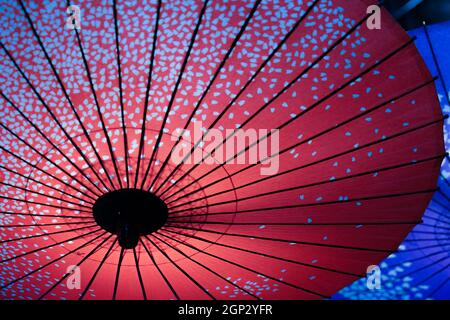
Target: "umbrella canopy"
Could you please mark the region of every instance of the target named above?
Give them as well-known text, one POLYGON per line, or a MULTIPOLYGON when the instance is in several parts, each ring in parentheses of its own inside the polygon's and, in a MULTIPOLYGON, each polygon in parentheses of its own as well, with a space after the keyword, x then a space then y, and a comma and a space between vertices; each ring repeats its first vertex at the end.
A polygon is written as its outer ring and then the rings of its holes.
MULTIPOLYGON (((439 189, 435 194, 424 214, 423 223, 417 226, 399 248, 398 252, 390 256, 381 264, 382 278, 382 290, 368 290, 365 281, 358 281, 338 293, 335 298, 340 299, 344 298, 351 299, 448 299, 450 291, 449 244, 449 220, 448 205, 450 192, 449 187, 449 163, 447 157, 442 164, 439 182, 439 189)), ((433 74, 439 74, 441 80, 437 82, 437 89, 443 112, 448 113, 450 107, 448 85, 448 70, 450 70, 450 58, 445 47, 450 39, 450 23, 446 22, 416 29, 409 32, 412 36, 417 36, 416 45, 433 74)), ((444 126, 444 133, 446 149, 450 146, 448 135, 449 129, 448 120, 444 126)))
POLYGON ((68 2, 1 1, 1 109, 1 272, 0 293, 4 299, 323 299, 365 274, 367 269, 392 253, 421 218, 434 190, 444 152, 442 140, 442 115, 435 92, 434 81, 409 37, 384 10, 381 14, 381 29, 372 29, 377 13, 367 9, 373 1, 246 1, 153 1, 132 2, 112 1, 80 1, 68 11, 79 15, 66 26, 68 2))

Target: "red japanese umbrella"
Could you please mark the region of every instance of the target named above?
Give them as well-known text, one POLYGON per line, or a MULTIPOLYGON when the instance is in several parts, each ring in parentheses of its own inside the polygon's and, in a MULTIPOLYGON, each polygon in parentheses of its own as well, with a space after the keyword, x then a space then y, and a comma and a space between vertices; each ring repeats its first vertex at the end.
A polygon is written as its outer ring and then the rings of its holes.
POLYGON ((2 0, 0 21, 1 47, 1 208, 0 295, 6 299, 324 299, 365 274, 368 267, 377 263, 393 252, 421 217, 434 191, 443 154, 442 117, 432 78, 414 47, 413 42, 385 11, 378 12, 372 1, 319 0, 313 1, 114 1, 43 2, 2 0), (243 143, 233 145, 231 155, 224 148, 246 129, 243 143), (270 150, 259 148, 269 142, 270 150))

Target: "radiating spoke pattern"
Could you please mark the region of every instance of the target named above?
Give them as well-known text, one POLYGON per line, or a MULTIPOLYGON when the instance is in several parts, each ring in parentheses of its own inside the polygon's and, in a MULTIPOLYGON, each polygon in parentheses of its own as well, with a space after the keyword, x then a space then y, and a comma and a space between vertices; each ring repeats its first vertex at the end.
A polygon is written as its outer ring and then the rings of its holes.
MULTIPOLYGON (((0 1, 0 59, 0 157, 0 267, 0 298, 5 299, 310 299, 328 299, 342 287, 366 275, 366 269, 396 251, 399 244, 416 224, 424 223, 410 235, 428 247, 436 245, 429 236, 448 234, 450 217, 431 213, 422 218, 423 210, 435 192, 439 166, 445 156, 440 129, 447 117, 441 113, 435 98, 435 78, 425 68, 410 38, 391 20, 385 19, 381 30, 370 30, 368 21, 373 18, 364 1, 324 0, 256 0, 241 2, 214 0, 145 0, 134 2, 121 0, 91 1, 0 1)), ((429 274, 427 280, 441 277, 448 262, 442 251, 432 249, 427 256, 443 266, 429 274)), ((439 213, 450 207, 447 194, 438 189, 433 200, 439 213)))

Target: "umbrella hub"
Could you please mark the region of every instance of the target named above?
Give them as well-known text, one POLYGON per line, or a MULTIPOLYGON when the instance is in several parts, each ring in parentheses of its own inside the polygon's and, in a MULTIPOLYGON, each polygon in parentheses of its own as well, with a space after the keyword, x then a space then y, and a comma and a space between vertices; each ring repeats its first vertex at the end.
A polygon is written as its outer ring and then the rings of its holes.
POLYGON ((122 189, 107 193, 98 198, 93 207, 93 216, 98 225, 107 231, 118 236, 120 246, 126 249, 133 249, 138 243, 140 236, 147 235, 158 230, 166 223, 168 215, 168 209, 165 203, 158 197, 152 193, 147 191, 136 189, 122 189))

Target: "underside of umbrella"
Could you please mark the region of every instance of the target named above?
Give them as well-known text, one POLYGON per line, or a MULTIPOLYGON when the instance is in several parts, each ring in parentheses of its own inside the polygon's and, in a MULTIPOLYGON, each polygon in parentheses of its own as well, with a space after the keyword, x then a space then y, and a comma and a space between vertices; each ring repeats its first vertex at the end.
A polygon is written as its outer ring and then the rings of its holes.
POLYGON ((442 139, 442 116, 432 77, 409 37, 386 11, 371 7, 373 1, 318 0, 254 1, 89 1, 67 2, 2 1, 0 22, 1 96, 0 294, 3 299, 324 299, 366 274, 367 268, 378 263, 395 250, 420 219, 434 191, 444 150, 442 139))

